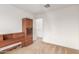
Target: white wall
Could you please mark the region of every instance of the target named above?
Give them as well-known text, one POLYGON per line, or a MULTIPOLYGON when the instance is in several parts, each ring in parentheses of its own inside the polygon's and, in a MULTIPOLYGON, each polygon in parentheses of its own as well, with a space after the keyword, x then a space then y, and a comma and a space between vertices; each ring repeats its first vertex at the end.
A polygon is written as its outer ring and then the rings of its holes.
POLYGON ((39 16, 44 18, 44 26, 43 24, 44 30, 44 37, 43 41, 50 43, 59 45, 72 48, 77 49, 79 50, 79 6, 71 6, 69 7, 63 8, 56 10, 53 11, 53 10, 45 14, 42 14, 42 17, 41 15, 39 16))
POLYGON ((30 13, 26 11, 26 12, 15 7, 10 5, 5 5, 7 4, 3 5, 0 5, 0 34, 14 33, 17 32, 22 32, 22 18, 26 17, 29 18, 33 18, 33 15, 30 13))

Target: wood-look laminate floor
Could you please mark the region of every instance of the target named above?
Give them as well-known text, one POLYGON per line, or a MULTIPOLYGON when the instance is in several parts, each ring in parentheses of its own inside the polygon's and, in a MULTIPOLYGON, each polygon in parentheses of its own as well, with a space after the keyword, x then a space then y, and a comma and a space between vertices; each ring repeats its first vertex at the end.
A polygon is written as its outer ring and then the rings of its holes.
POLYGON ((37 41, 34 41, 34 43, 26 47, 20 48, 15 49, 6 53, 7 54, 79 54, 79 51, 72 49, 60 46, 46 43, 39 40, 35 40, 37 41))

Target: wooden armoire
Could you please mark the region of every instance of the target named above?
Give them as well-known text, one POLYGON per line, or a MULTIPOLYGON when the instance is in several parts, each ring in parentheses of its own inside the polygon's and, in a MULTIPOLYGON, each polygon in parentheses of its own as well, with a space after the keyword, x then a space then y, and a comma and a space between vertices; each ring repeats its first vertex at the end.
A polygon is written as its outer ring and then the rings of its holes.
POLYGON ((28 18, 23 18, 22 21, 22 31, 23 31, 25 35, 25 39, 23 45, 25 46, 29 45, 33 43, 33 20, 28 18))

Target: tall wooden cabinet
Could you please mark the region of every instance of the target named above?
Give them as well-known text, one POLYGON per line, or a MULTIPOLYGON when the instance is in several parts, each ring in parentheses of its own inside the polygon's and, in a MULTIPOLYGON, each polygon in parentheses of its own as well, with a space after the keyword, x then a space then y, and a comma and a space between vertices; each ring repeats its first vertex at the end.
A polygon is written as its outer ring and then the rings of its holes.
POLYGON ((23 18, 22 21, 22 31, 23 31, 25 35, 24 46, 28 45, 32 43, 33 43, 33 20, 28 18, 23 18))

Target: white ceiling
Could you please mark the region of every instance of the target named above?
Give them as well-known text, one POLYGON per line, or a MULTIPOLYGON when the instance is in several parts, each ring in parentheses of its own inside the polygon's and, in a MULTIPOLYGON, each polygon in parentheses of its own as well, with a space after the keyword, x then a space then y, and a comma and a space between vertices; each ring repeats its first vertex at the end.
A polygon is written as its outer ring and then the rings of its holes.
POLYGON ((12 6, 14 6, 25 11, 27 11, 31 13, 36 14, 48 12, 48 11, 57 9, 69 6, 68 4, 63 4, 65 5, 61 4, 51 4, 49 8, 45 8, 44 5, 46 4, 15 4, 12 6))

